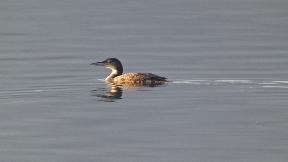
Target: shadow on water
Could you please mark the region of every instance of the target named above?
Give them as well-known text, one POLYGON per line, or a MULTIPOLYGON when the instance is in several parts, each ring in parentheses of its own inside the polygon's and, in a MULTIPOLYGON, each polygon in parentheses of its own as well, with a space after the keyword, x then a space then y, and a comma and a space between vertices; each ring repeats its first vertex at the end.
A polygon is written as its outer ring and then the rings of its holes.
POLYGON ((127 92, 144 91, 151 91, 153 90, 147 88, 163 87, 167 87, 167 83, 149 84, 137 84, 131 83, 127 84, 115 84, 111 83, 109 84, 103 84, 103 86, 105 85, 106 87, 98 87, 95 89, 91 90, 92 96, 97 97, 98 102, 99 101, 110 102, 115 102, 116 100, 123 99, 122 96, 123 92, 127 92))

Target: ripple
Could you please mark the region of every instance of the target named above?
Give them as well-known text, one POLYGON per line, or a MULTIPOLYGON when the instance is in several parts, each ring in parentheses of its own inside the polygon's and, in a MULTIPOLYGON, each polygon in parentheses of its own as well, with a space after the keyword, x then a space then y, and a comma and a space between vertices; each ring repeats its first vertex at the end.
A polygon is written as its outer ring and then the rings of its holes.
POLYGON ((221 84, 229 84, 234 85, 232 84, 243 85, 241 84, 245 85, 249 84, 250 86, 250 88, 257 87, 258 85, 262 85, 259 87, 268 88, 288 88, 288 81, 284 80, 265 80, 257 79, 253 80, 239 79, 240 80, 234 79, 219 79, 215 80, 211 79, 212 80, 205 79, 187 80, 177 79, 173 81, 170 81, 175 84, 197 84, 208 85, 212 84, 216 85, 221 84))

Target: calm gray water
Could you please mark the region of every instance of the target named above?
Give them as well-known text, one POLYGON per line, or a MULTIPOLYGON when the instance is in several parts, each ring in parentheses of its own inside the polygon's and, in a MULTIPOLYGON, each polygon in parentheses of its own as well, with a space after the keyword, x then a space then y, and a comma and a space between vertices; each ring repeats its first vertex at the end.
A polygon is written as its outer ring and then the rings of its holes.
POLYGON ((60 1, 10 0, 0 2, 0 139, 0 161, 10 162, 60 162, 77 162, 81 161, 94 162, 125 162, 129 161, 142 162, 241 162, 245 161, 262 162, 287 162, 288 156, 288 1, 253 0, 245 2, 238 0, 229 2, 224 0, 214 1, 205 0, 200 2, 192 0, 163 1, 60 1), (124 73, 133 72, 150 72, 169 78, 170 82, 159 87, 128 87, 121 89, 116 89, 102 80, 110 73, 109 69, 88 65, 96 61, 102 61, 109 57, 115 57, 121 60, 124 66, 124 73))

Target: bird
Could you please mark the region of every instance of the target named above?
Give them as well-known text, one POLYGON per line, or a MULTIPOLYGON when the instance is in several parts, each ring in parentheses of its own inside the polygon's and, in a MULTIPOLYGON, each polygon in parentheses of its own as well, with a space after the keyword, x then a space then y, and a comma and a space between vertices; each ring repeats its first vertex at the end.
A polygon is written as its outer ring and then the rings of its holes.
POLYGON ((103 66, 112 70, 112 72, 105 80, 106 82, 120 84, 132 83, 139 84, 162 84, 169 81, 167 81, 167 78, 150 73, 132 73, 122 74, 123 72, 123 67, 121 62, 116 58, 107 58, 107 59, 101 62, 97 62, 89 64, 91 65, 98 66, 103 66))

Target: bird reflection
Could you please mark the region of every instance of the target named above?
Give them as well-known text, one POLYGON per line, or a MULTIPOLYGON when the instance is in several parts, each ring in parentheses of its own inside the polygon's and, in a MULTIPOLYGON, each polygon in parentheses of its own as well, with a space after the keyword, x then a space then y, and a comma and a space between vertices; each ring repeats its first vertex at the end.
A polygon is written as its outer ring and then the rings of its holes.
MULTIPOLYGON (((151 89, 146 89, 149 87, 155 87, 166 86, 167 84, 168 83, 150 84, 145 84, 147 85, 139 84, 135 84, 129 83, 125 84, 121 84, 110 83, 108 86, 104 87, 99 87, 95 89, 91 90, 92 96, 98 97, 97 98, 98 101, 111 102, 115 102, 116 100, 123 99, 122 96, 123 90, 124 88, 126 92, 137 91, 151 91, 151 89)), ((106 85, 108 84, 104 84, 106 85)))

